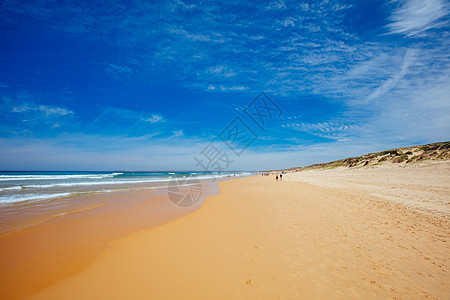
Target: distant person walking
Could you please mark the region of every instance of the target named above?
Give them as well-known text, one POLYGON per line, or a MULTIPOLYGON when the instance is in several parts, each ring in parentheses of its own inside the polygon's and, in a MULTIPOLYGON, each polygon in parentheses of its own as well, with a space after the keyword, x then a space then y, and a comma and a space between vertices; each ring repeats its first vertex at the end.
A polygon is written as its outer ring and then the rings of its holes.
POLYGON ((280 181, 282 181, 282 172, 280 175, 280 181))
POLYGON ((276 175, 276 181, 278 181, 278 175, 276 175))

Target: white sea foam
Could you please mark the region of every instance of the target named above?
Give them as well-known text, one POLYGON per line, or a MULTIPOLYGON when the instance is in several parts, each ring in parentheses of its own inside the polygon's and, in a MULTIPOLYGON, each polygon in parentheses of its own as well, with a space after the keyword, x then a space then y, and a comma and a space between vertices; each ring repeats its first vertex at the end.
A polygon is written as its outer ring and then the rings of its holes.
POLYGON ((101 181, 83 182, 61 183, 50 184, 36 185, 27 185, 23 187, 25 188, 42 188, 63 187, 84 186, 106 185, 130 184, 148 183, 169 181, 168 180, 170 179, 152 179, 148 180, 131 180, 109 181, 101 181))
POLYGON ((19 181, 26 180, 52 180, 75 179, 96 179, 111 178, 115 176, 116 175, 120 175, 124 173, 113 173, 111 174, 96 174, 62 175, 0 175, 0 181, 16 181, 21 180, 19 181))
MULTIPOLYGON (((48 184, 38 185, 27 185, 23 188, 43 188, 62 187, 85 186, 105 185, 136 184, 154 183, 161 182, 167 182, 175 179, 171 177, 166 178, 157 178, 142 180, 126 180, 104 181, 81 182, 61 183, 48 184)), ((211 175, 197 176, 193 176, 184 180, 204 179, 208 179, 220 177, 225 177, 229 175, 211 175)))
POLYGON ((13 187, 8 187, 0 188, 0 191, 15 190, 21 190, 22 188, 22 186, 11 186, 13 187))
POLYGON ((73 193, 57 193, 53 194, 19 194, 7 196, 1 196, 0 199, 0 203, 9 203, 26 201, 35 200, 41 200, 55 198, 66 197, 72 194, 73 193))

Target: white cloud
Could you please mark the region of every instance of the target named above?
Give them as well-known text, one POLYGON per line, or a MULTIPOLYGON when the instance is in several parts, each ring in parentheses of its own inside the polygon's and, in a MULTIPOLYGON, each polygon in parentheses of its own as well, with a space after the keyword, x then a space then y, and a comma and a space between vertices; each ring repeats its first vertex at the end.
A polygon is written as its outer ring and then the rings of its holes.
POLYGON ((222 85, 218 88, 222 91, 243 91, 248 89, 248 87, 242 86, 224 86, 222 85))
POLYGON ((207 88, 208 91, 212 91, 219 90, 222 92, 229 92, 244 91, 248 89, 249 89, 249 87, 243 86, 230 86, 222 85, 216 86, 212 84, 209 84, 207 88))
POLYGON ((145 121, 148 122, 153 123, 157 123, 163 121, 163 117, 159 115, 153 114, 150 118, 146 118, 145 121))
POLYGON ((173 133, 172 137, 179 137, 184 136, 184 134, 183 130, 175 130, 171 132, 173 133))
POLYGON ((282 23, 284 27, 292 26, 293 28, 295 25, 296 19, 292 17, 288 17, 286 18, 282 21, 280 22, 282 23))
POLYGON ((358 125, 335 121, 327 121, 329 122, 311 123, 303 123, 305 122, 297 123, 290 123, 282 125, 282 127, 289 128, 299 131, 306 132, 310 134, 329 139, 336 140, 341 140, 349 137, 354 135, 356 130, 358 129, 358 125))
POLYGON ((133 73, 132 69, 126 66, 121 66, 114 64, 109 64, 107 68, 107 72, 112 74, 121 73, 133 73))
POLYGON ((408 0, 406 1, 396 1, 401 3, 400 7, 391 15, 390 20, 392 21, 388 26, 390 33, 399 33, 404 34, 409 37, 412 37, 432 28, 440 27, 447 23, 439 20, 448 14, 448 2, 440 0, 408 0))
POLYGON ((74 114, 73 111, 64 108, 58 107, 54 107, 43 105, 38 105, 30 103, 26 103, 18 106, 14 106, 11 111, 12 112, 18 113, 31 112, 38 112, 42 113, 46 116, 64 116, 74 114))
POLYGON ((110 106, 110 107, 103 108, 102 113, 97 117, 96 121, 102 123, 100 122, 108 123, 112 124, 112 122, 122 121, 123 124, 136 125, 136 123, 140 123, 143 125, 148 122, 149 123, 157 123, 164 122, 164 119, 162 115, 155 113, 151 113, 120 108, 110 106))
POLYGON ((379 87, 375 88, 373 92, 366 98, 366 101, 371 101, 375 99, 384 95, 392 90, 397 84, 407 73, 410 66, 415 63, 416 57, 416 51, 413 49, 407 49, 407 50, 403 58, 403 62, 399 70, 390 78, 382 83, 379 87))
POLYGON ((267 10, 275 10, 286 9, 285 1, 283 0, 280 0, 276 1, 271 1, 266 7, 267 10))
POLYGON ((301 3, 300 6, 303 11, 308 11, 310 8, 308 4, 306 3, 301 3))
POLYGON ((253 36, 253 35, 249 37, 251 40, 260 40, 264 39, 264 37, 260 35, 256 36, 253 36))
POLYGON ((235 72, 229 68, 223 65, 216 65, 218 66, 209 67, 206 72, 208 74, 218 78, 222 77, 226 78, 231 77, 236 75, 236 72, 235 72))

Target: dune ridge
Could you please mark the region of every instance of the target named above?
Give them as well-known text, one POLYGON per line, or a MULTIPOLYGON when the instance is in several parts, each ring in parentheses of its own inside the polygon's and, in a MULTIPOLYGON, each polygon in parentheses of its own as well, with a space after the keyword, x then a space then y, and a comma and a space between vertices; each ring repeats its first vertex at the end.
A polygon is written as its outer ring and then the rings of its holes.
POLYGON ((351 168, 369 166, 376 166, 387 163, 406 164, 421 162, 429 160, 450 160, 450 141, 446 141, 444 142, 438 142, 429 144, 397 148, 374 153, 370 153, 356 157, 352 157, 325 163, 314 164, 303 167, 295 167, 283 170, 287 172, 295 172, 316 169, 330 169, 340 167, 346 167, 351 168))

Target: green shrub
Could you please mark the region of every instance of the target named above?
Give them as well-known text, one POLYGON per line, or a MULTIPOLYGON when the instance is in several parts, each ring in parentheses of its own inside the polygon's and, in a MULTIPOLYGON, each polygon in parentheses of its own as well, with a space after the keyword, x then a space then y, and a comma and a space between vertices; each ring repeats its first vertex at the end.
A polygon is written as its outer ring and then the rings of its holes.
POLYGON ((398 151, 396 150, 388 150, 383 152, 382 151, 382 155, 387 155, 385 154, 394 155, 400 155, 398 151))

